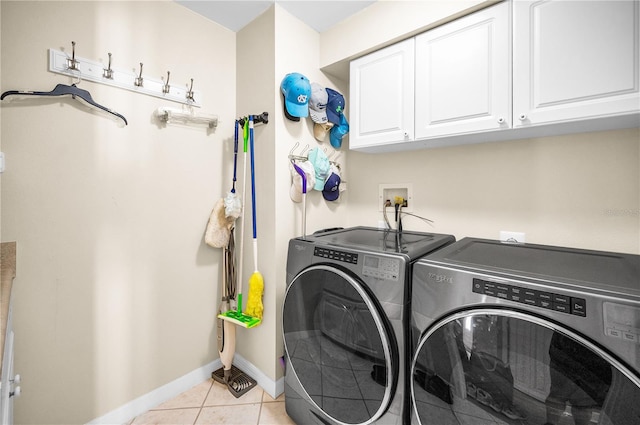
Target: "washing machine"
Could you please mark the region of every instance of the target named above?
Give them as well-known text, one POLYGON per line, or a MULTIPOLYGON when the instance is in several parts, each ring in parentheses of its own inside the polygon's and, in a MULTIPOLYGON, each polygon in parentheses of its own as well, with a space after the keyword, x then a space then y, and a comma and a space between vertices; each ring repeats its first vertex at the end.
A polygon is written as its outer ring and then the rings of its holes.
POLYGON ((401 232, 365 227, 329 230, 289 241, 287 263, 287 287, 283 303, 283 331, 286 363, 285 378, 285 402, 287 414, 298 424, 402 424, 408 421, 406 369, 410 354, 407 348, 411 268, 418 258, 454 241, 454 236, 406 231, 401 232))
POLYGON ((640 256, 626 254, 530 244, 516 244, 473 238, 464 238, 418 261, 414 266, 411 323, 414 351, 410 366, 411 422, 415 424, 436 424, 625 425, 640 424, 640 256))

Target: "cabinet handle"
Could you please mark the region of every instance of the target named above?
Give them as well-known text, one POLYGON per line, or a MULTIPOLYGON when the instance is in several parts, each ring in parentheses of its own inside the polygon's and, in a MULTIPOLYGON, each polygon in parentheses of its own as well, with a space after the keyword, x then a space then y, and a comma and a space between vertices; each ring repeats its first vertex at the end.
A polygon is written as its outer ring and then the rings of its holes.
POLYGON ((404 137, 408 139, 409 138, 410 138, 409 134, 406 130, 404 133, 404 137))
POLYGON ((14 397, 12 396, 19 397, 21 394, 21 388, 22 387, 18 386, 13 390, 15 391, 10 392, 9 397, 14 397))
POLYGON ((527 115, 525 114, 520 114, 518 117, 519 120, 522 121, 526 120, 527 119, 527 115))
POLYGON ((14 378, 11 380, 9 381, 12 382, 14 384, 19 384, 21 382, 21 378, 20 374, 16 374, 14 378))
POLYGON ((499 117, 497 121, 499 124, 503 124, 505 121, 506 120, 502 117, 499 117))

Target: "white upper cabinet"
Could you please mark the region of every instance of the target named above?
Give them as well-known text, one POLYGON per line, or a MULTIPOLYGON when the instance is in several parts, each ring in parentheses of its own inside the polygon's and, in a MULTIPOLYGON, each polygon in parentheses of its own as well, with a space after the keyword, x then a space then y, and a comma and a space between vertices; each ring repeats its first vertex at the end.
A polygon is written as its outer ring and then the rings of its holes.
POLYGON ((351 123, 350 148, 373 152, 395 151, 431 147, 497 141, 640 126, 640 0, 517 0, 502 2, 442 25, 410 39, 360 58, 351 62, 351 123))
POLYGON ((457 20, 415 37, 416 58, 415 73, 415 127, 416 139, 503 129, 511 127, 511 91, 510 4, 505 2, 457 20))
POLYGON ((350 62, 350 106, 348 104, 350 132, 349 142, 352 149, 389 143, 413 140, 414 122, 413 100, 414 94, 414 39, 409 39, 350 62))
POLYGON ((513 66, 514 116, 514 127, 534 126, 538 124, 590 119, 636 112, 640 109, 639 82, 639 57, 640 53, 639 18, 639 1, 514 1, 514 62, 513 66))

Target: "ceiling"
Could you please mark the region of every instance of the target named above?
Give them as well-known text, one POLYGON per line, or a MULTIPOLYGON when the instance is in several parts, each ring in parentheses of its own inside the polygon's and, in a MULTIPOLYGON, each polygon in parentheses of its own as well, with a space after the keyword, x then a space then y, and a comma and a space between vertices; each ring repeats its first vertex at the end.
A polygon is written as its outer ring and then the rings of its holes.
POLYGON ((360 0, 350 1, 318 0, 286 0, 252 1, 238 0, 234 1, 212 0, 208 1, 202 0, 174 0, 178 3, 207 18, 235 32, 239 30, 264 12, 272 5, 276 3, 283 8, 319 33, 326 31, 336 24, 374 3, 375 1, 360 0))

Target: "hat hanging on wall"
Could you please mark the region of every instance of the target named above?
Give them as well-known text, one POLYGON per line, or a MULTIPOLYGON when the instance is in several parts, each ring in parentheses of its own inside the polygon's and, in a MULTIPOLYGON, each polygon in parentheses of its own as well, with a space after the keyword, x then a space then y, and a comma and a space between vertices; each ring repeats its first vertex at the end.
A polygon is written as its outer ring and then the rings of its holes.
POLYGON ((335 125, 331 128, 330 133, 330 143, 335 149, 339 149, 341 147, 343 138, 349 131, 349 125, 343 113, 340 117, 340 125, 335 125))
POLYGON ((331 164, 330 169, 330 173, 326 180, 322 193, 325 200, 330 201, 334 201, 338 199, 340 192, 340 188, 341 178, 339 169, 335 165, 331 164))
POLYGON ((308 116, 309 112, 308 104, 311 94, 311 85, 307 77, 299 73, 288 73, 281 82, 281 90, 284 100, 284 112, 286 117, 293 121, 297 121, 308 116))
POLYGON ((315 184, 312 188, 318 191, 322 191, 324 188, 325 181, 328 176, 330 172, 330 162, 324 151, 320 147, 315 147, 309 152, 308 157, 309 161, 313 165, 315 172, 315 184))
POLYGON ((335 124, 327 122, 325 123, 314 123, 314 136, 316 140, 320 142, 324 142, 329 131, 334 125, 335 124))
POLYGON ((330 88, 326 88, 326 90, 328 97, 326 109, 326 113, 328 121, 339 126, 340 122, 340 117, 343 113, 345 108, 345 101, 343 95, 336 91, 330 88))
MULTIPOLYGON (((290 190, 290 197, 293 202, 300 203, 303 199, 303 189, 302 176, 295 171, 294 167, 291 165, 292 183, 290 190)), ((297 165, 305 174, 306 180, 307 192, 311 191, 315 184, 315 169, 310 161, 305 161, 297 163, 297 165)))
POLYGON ((328 99, 328 94, 326 90, 323 86, 315 82, 311 84, 311 94, 309 102, 309 114, 312 120, 316 123, 323 124, 328 122, 326 111, 328 99))

